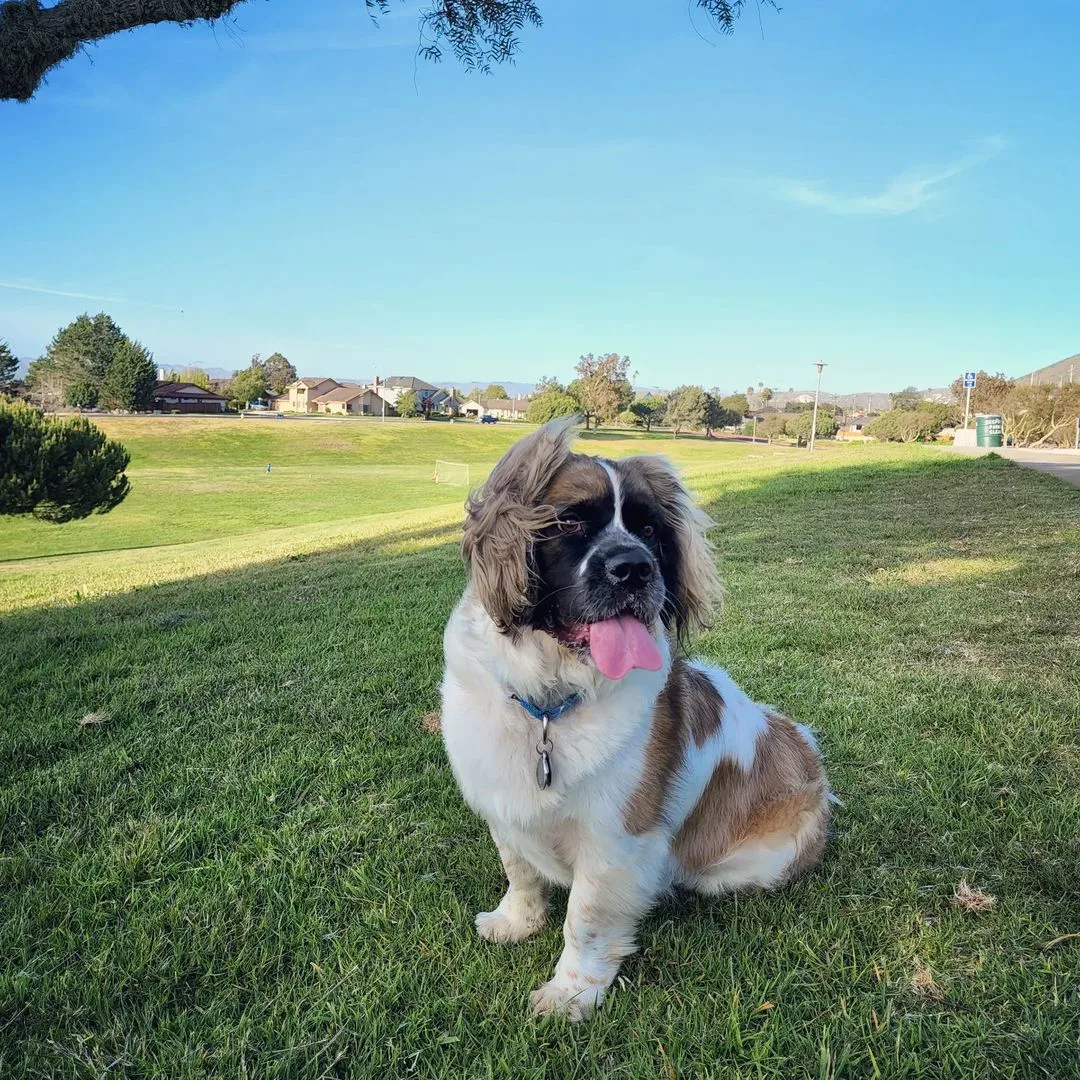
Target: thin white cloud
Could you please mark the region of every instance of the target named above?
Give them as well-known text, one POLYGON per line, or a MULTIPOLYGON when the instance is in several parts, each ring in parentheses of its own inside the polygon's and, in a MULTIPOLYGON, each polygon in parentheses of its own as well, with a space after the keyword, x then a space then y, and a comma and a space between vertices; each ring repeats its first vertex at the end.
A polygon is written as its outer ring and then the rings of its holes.
POLYGON ((0 282, 0 288, 2 288, 72 298, 112 303, 127 303, 126 299, 122 298, 72 291, 61 290, 12 282, 0 282))
POLYGON ((785 182, 778 187, 777 195, 786 201, 842 216, 896 216, 912 212, 940 197, 942 185, 953 178, 995 157, 1006 148, 1007 142, 1003 136, 996 135, 981 140, 974 151, 947 165, 936 167, 923 167, 905 171, 889 183, 880 193, 869 195, 846 195, 836 194, 804 182, 785 182))

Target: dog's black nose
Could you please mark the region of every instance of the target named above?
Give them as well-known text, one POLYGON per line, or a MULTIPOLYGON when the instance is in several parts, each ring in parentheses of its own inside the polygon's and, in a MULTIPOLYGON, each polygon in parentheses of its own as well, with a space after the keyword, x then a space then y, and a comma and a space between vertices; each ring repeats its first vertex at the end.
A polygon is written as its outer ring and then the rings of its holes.
POLYGON ((628 550, 611 555, 605 560, 605 568, 608 578, 612 583, 632 589, 639 588, 649 582, 653 573, 653 562, 645 551, 628 550))

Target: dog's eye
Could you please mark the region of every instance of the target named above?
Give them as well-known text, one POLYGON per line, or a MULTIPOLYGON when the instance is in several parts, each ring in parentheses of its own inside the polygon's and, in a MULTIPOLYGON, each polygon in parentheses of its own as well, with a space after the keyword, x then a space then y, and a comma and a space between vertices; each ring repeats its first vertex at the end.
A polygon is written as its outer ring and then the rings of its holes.
POLYGON ((583 523, 577 519, 567 517, 560 520, 559 525, 560 530, 566 534, 576 534, 581 532, 583 528, 583 523))
POLYGON ((641 530, 641 537, 647 540, 652 538, 655 534, 655 527, 647 523, 641 530))

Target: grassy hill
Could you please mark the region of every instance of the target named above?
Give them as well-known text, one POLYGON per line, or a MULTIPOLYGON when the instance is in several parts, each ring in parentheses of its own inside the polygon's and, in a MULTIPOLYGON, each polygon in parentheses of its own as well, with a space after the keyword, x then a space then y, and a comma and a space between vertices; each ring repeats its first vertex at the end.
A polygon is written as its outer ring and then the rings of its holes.
POLYGON ((590 436, 581 448, 610 454, 670 451, 713 516, 729 601, 697 652, 728 667, 749 692, 819 729, 841 808, 823 868, 781 895, 669 900, 642 927, 642 947, 597 1019, 579 1028, 526 1018, 527 993, 549 976, 560 946, 558 922, 523 946, 496 948, 475 937, 470 916, 498 901, 502 875, 485 828, 462 807, 438 740, 420 722, 437 704, 442 625, 464 582, 457 548, 464 491, 429 482, 435 457, 469 462, 478 480, 521 429, 470 425, 195 421, 111 421, 105 426, 132 449, 132 496, 110 515, 66 526, 4 521, 0 548, 0 1077, 256 1077, 959 1077, 1076 1075, 1080 1005, 1080 745, 1080 645, 1076 620, 1080 503, 1074 488, 998 459, 946 457, 929 448, 826 447, 819 454, 704 441, 590 436), (954 894, 962 879, 997 900, 984 910, 954 894))

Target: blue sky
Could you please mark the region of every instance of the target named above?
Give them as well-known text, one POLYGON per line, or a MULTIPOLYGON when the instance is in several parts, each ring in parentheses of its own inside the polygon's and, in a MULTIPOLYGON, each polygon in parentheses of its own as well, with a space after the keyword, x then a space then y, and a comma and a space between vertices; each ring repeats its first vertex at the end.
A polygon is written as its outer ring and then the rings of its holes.
POLYGON ((0 252, 0 332, 21 356, 37 355, 57 327, 84 310, 106 309, 166 365, 242 366, 253 352, 284 351, 304 373, 344 377, 411 372, 434 378, 532 380, 545 373, 567 376, 581 351, 628 352, 642 385, 809 386, 815 360, 828 362, 824 384, 834 391, 945 384, 968 366, 1022 373, 1080 350, 1080 149, 1076 121, 1080 4, 1048 0, 1035 8, 970 0, 786 0, 782 14, 750 10, 733 38, 719 38, 679 0, 543 0, 544 28, 523 33, 520 61, 488 78, 416 60, 416 2, 374 28, 359 0, 270 0, 239 8, 238 27, 153 28, 115 38, 59 69, 29 105, 0 104, 0 204, 6 208, 0 252))

